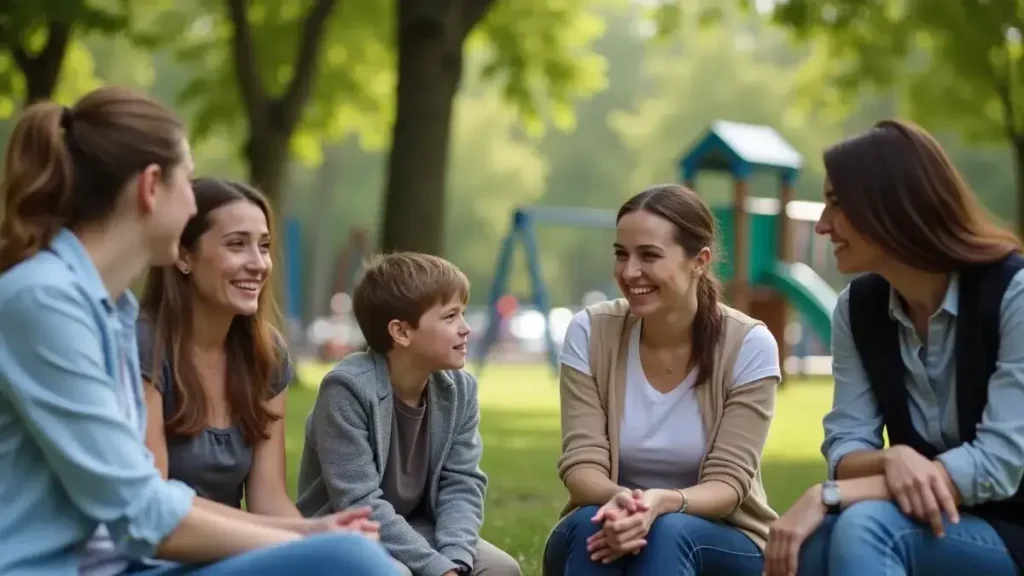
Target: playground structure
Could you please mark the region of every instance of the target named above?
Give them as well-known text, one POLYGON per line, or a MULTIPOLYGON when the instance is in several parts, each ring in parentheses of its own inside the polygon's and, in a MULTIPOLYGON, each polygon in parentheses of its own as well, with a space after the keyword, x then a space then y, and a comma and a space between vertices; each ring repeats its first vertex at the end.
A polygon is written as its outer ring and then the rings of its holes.
POLYGON ((553 338, 549 320, 550 308, 546 286, 542 276, 535 228, 539 224, 557 225, 584 228, 613 229, 615 225, 615 212, 601 209, 536 206, 518 208, 513 212, 509 231, 503 240, 488 300, 488 320, 482 343, 478 350, 478 372, 482 372, 488 353, 498 338, 503 314, 499 302, 506 293, 509 277, 512 271, 513 259, 517 242, 522 244, 525 253, 529 278, 532 290, 531 301, 536 310, 541 311, 545 319, 544 332, 548 361, 557 370, 557 348, 553 338))
MULTIPOLYGON (((772 128, 717 120, 683 155, 679 164, 681 178, 689 188, 696 190, 696 179, 701 172, 716 172, 728 174, 733 180, 733 203, 712 209, 720 227, 719 235, 723 257, 718 259, 715 271, 725 288, 726 301, 733 307, 763 321, 776 338, 782 360, 791 356, 785 333, 791 307, 801 314, 803 327, 808 328, 826 345, 831 341, 831 314, 838 296, 826 281, 807 264, 796 260, 797 246, 804 246, 807 259, 816 260, 812 228, 824 206, 820 203, 793 200, 793 185, 802 167, 803 157, 772 128), (749 178, 758 172, 775 174, 779 182, 779 199, 749 196, 749 178)), ((516 244, 523 244, 532 291, 530 302, 545 318, 544 336, 548 363, 557 372, 557 351, 549 321, 550 306, 541 271, 536 236, 536 224, 614 229, 616 212, 609 210, 557 207, 523 207, 514 211, 509 231, 503 241, 490 294, 487 328, 475 359, 481 372, 488 353, 498 338, 502 317, 499 302, 506 292, 516 244)))

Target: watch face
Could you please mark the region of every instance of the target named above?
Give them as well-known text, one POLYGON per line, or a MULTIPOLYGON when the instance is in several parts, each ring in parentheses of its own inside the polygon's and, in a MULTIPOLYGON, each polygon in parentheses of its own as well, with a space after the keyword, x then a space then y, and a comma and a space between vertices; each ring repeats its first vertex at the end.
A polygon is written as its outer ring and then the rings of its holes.
POLYGON ((822 493, 822 500, 825 505, 830 506, 835 506, 841 504, 841 499, 838 487, 833 484, 827 484, 823 486, 822 493))

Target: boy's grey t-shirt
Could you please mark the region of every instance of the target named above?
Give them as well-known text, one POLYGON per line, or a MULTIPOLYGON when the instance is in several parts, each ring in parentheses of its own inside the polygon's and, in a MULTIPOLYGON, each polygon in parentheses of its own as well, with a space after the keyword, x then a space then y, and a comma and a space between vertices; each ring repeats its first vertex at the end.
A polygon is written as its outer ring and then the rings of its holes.
MULTIPOLYGON (((225 429, 207 427, 194 437, 167 437, 168 463, 168 476, 188 484, 202 497, 236 508, 241 508, 245 484, 253 464, 253 448, 244 442, 241 428, 237 424, 225 429)), ((154 348, 152 326, 148 320, 140 317, 136 327, 141 375, 146 380, 153 383, 153 364, 154 348)), ((159 389, 163 398, 163 413, 165 422, 173 416, 178 408, 171 361, 165 353, 159 389)), ((293 370, 287 354, 281 344, 282 367, 271 383, 275 397, 286 389, 293 376, 293 370)))
POLYGON ((429 420, 426 402, 427 395, 424 393, 424 402, 418 407, 411 407, 395 397, 390 444, 382 485, 383 499, 393 506, 397 514, 407 518, 428 517, 426 493, 429 467, 429 420))

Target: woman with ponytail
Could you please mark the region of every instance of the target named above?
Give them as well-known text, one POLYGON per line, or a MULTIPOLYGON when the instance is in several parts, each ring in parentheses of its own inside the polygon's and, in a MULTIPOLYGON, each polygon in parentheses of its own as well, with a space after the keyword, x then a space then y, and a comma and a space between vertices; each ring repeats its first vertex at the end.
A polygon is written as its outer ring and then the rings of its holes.
POLYGON ((177 260, 180 234, 197 209, 190 181, 193 164, 183 126, 168 109, 144 96, 110 86, 91 92, 69 109, 46 101, 27 108, 17 123, 7 147, 2 184, 6 215, 0 228, 0 490, 0 574, 113 576, 127 573, 217 576, 225 574, 395 574, 381 547, 359 534, 309 533, 334 531, 336 524, 317 520, 297 531, 264 526, 233 509, 201 499, 183 482, 163 479, 144 443, 146 413, 135 338, 137 304, 127 287, 148 265, 167 265, 177 260))
POLYGON ((781 377, 777 343, 764 324, 720 303, 718 285, 710 270, 716 225, 710 210, 694 192, 679 185, 661 185, 647 189, 626 202, 618 211, 615 250, 615 277, 625 298, 593 305, 578 313, 569 325, 562 350, 560 380, 563 445, 558 471, 570 498, 545 548, 544 573, 580 576, 635 574, 721 575, 762 575, 764 542, 776 513, 768 506, 760 475, 760 458, 772 418, 776 389, 781 377))

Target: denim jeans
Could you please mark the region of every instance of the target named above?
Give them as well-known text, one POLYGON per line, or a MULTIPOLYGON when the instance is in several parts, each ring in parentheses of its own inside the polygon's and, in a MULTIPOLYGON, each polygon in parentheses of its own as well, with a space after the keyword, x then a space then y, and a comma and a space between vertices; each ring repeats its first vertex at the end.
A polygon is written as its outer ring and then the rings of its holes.
POLYGON ((397 567, 381 545, 366 538, 355 534, 322 534, 307 537, 290 543, 249 552, 211 564, 201 565, 170 564, 133 571, 130 576, 226 576, 230 575, 263 576, 276 576, 285 574, 322 575, 398 576, 397 567))
POLYGON ((554 530, 547 544, 544 560, 545 572, 548 576, 611 576, 630 575, 715 576, 720 575, 761 576, 763 568, 763 553, 745 534, 734 527, 687 514, 677 513, 664 514, 655 520, 646 538, 647 544, 637 556, 629 555, 607 565, 591 561, 586 539, 600 530, 600 525, 591 521, 599 507, 589 506, 577 510, 563 519, 554 530))
POLYGON ((852 506, 840 514, 827 516, 822 525, 804 543, 800 552, 798 575, 803 576, 860 576, 866 574, 882 576, 912 575, 919 576, 961 576, 975 574, 987 576, 1015 576, 1017 572, 1014 562, 1001 539, 989 523, 975 516, 962 515, 959 524, 945 523, 945 537, 936 538, 930 527, 904 515, 896 503, 888 501, 863 501, 852 506))

